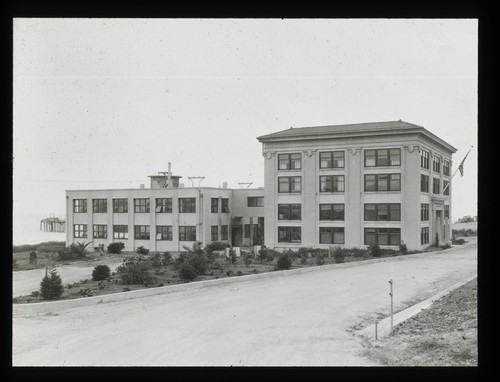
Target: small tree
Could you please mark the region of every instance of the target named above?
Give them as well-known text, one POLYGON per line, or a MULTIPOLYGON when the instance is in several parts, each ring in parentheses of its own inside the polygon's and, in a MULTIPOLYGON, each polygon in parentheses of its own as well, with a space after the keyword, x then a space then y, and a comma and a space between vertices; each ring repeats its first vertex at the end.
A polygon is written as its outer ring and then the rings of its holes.
POLYGON ((277 262, 277 268, 280 270, 285 270, 290 268, 292 263, 292 261, 287 253, 283 253, 279 255, 277 262))
POLYGON ((125 247, 124 243, 122 242, 113 242, 115 243, 111 243, 108 245, 107 252, 111 254, 120 254, 121 252, 125 247))
POLYGON ((63 287, 61 277, 57 274, 57 270, 53 267, 47 267, 45 276, 42 280, 40 287, 40 293, 43 299, 47 300, 51 300, 56 299, 61 296, 63 291, 63 287))
POLYGON ((402 240, 399 246, 399 250, 402 254, 406 254, 407 252, 407 246, 402 240))
POLYGON ((334 261, 337 263, 343 263, 345 259, 345 256, 344 251, 341 247, 337 246, 336 248, 335 246, 333 253, 334 261))
POLYGON ((192 280, 196 278, 197 276, 197 272, 194 266, 187 261, 184 261, 180 267, 179 272, 179 277, 183 280, 192 280))
POLYGON ((92 280, 97 281, 101 281, 106 279, 111 276, 110 275, 110 269, 108 265, 96 265, 94 268, 92 275, 92 280))
POLYGON ((381 247, 376 244, 370 244, 369 247, 370 254, 374 257, 380 257, 382 254, 381 247))
POLYGON ((149 253, 149 249, 146 248, 142 246, 141 246, 136 249, 136 253, 144 255, 147 255, 149 253))

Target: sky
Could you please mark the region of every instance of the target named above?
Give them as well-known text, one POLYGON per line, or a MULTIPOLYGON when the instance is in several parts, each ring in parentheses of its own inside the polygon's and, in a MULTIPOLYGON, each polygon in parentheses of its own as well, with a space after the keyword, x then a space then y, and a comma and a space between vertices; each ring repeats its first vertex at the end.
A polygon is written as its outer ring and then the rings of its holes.
POLYGON ((262 187, 264 162, 258 136, 294 127, 402 120, 422 126, 457 148, 452 167, 453 173, 473 145, 464 165, 464 177, 459 173, 453 178, 452 197, 453 220, 466 215, 477 215, 477 148, 478 19, 99 19, 15 18, 13 22, 13 229, 15 245, 17 232, 34 216, 65 215, 65 190, 149 187, 149 176, 166 170, 171 161, 173 174, 183 176, 181 182, 190 187, 188 176, 205 176, 200 185, 217 187, 226 181, 230 188, 239 188, 238 182, 252 182, 251 187, 262 187))

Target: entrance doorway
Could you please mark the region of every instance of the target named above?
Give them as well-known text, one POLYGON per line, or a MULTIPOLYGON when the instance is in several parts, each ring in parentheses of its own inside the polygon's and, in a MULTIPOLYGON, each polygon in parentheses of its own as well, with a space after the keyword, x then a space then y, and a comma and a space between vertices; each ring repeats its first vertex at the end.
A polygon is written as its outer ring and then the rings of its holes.
POLYGON ((231 237, 232 241, 231 239, 232 246, 239 247, 241 246, 242 242, 242 226, 233 226, 232 228, 231 237))

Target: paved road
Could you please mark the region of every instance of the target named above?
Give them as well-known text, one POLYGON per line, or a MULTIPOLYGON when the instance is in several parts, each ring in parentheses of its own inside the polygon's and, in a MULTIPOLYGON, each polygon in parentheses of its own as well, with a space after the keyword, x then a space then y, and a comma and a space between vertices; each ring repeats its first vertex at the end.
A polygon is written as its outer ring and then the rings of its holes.
POLYGON ((45 315, 17 316, 13 317, 13 365, 94 366, 211 366, 272 366, 356 366, 373 365, 360 354, 362 350, 359 338, 348 330, 355 325, 372 323, 376 316, 389 314, 389 279, 394 279, 394 303, 396 311, 403 309, 477 273, 477 243, 438 253, 392 258, 385 261, 339 268, 330 268, 299 274, 276 273, 275 277, 154 296, 81 308, 73 308, 45 315))

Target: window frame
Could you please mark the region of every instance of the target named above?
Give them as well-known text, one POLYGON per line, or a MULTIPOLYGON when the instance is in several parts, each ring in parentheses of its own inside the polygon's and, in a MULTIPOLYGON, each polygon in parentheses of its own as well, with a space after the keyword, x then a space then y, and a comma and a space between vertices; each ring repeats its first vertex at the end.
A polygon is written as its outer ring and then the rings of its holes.
POLYGON ((301 221, 302 213, 301 203, 279 203, 278 206, 278 220, 281 221, 301 221), (299 215, 299 219, 294 219, 292 218, 297 212, 297 205, 298 207, 299 215), (281 211, 285 217, 282 218, 281 217, 281 216, 281 211), (292 210, 295 208, 295 211, 292 210), (287 219, 286 216, 287 216, 289 217, 287 219))
POLYGON ((87 238, 88 236, 87 228, 87 224, 84 224, 80 223, 78 224, 73 224, 73 237, 76 238, 87 238))
POLYGON ((157 225, 155 234, 157 242, 158 241, 173 241, 173 226, 171 225, 157 225))
POLYGON ((150 225, 134 225, 134 240, 150 240, 151 235, 150 234, 150 225))
POLYGON ((345 244, 345 228, 343 227, 319 227, 319 243, 322 244, 345 244), (331 241, 324 241, 323 239, 323 235, 325 234, 329 234, 331 239, 329 240, 331 241), (342 240, 340 241, 336 241, 336 234, 340 233, 341 231, 342 236, 342 240))
POLYGON ((421 174, 420 187, 420 192, 423 193, 429 193, 430 185, 430 179, 429 175, 423 174, 421 174))
POLYGON ((247 207, 264 207, 264 196, 248 196, 247 199, 247 207))
POLYGON ((437 173, 441 173, 441 157, 437 155, 433 155, 433 172, 437 173))
POLYGON ((211 228, 211 241, 213 242, 217 242, 219 239, 219 234, 218 225, 212 225, 211 228))
POLYGON ((93 211, 93 213, 107 213, 107 199, 105 198, 95 198, 97 199, 92 199, 93 211))
POLYGON ((196 197, 185 197, 181 198, 178 198, 179 204, 179 213, 196 213, 196 197))
POLYGON ((113 207, 113 213, 128 213, 128 199, 126 198, 114 198, 112 199, 113 207))
POLYGON ((186 226, 182 225, 184 226, 179 226, 179 241, 196 241, 196 226, 186 226), (192 236, 187 237, 189 236, 187 235, 194 235, 194 239, 192 236))
POLYGON ((335 150, 337 151, 325 151, 319 152, 319 168, 322 169, 330 169, 345 168, 345 151, 339 150, 335 150), (323 161, 327 161, 328 165, 323 166, 323 161), (341 154, 341 158, 336 159, 336 155, 340 157, 338 154, 341 154), (338 161, 342 161, 342 165, 338 165, 338 161), (324 157, 329 157, 325 159, 324 158, 324 157))
POLYGON ((113 225, 113 239, 119 239, 128 240, 129 236, 128 229, 128 225, 118 224, 117 225, 113 225))
POLYGON ((430 206, 429 203, 421 203, 421 215, 420 220, 423 221, 429 221, 429 210, 430 206))
POLYGON ((443 162, 442 166, 443 170, 443 175, 448 176, 450 176, 450 170, 451 164, 449 160, 444 159, 443 162))
POLYGON ((211 198, 211 213, 218 213, 219 211, 219 199, 218 197, 216 198, 211 198))
POLYGON ((87 199, 83 198, 75 198, 77 199, 73 199, 73 213, 87 213, 87 199))
POLYGON ((93 238, 96 239, 107 239, 107 225, 105 224, 93 224, 93 238))
POLYGON ((278 171, 300 171, 302 168, 302 153, 298 153, 294 152, 296 153, 278 153, 277 157, 278 163, 278 171), (299 156, 299 160, 298 161, 299 165, 298 169, 297 167, 291 167, 293 166, 297 163, 297 159, 292 159, 292 156, 299 156), (286 168, 282 168, 281 166, 282 162, 286 164, 286 168))
POLYGON ((173 202, 172 198, 156 198, 155 201, 155 212, 158 213, 172 213, 173 211, 173 202))
POLYGON ((219 240, 228 240, 228 236, 229 226, 227 225, 221 225, 221 239, 219 240))
POLYGON ((427 170, 429 169, 430 157, 430 152, 424 149, 421 149, 420 154, 420 160, 421 158, 420 164, 421 168, 427 169, 427 170))
POLYGON ((442 194, 446 196, 449 196, 450 194, 450 181, 444 180, 443 181, 443 187, 442 194))
POLYGON ((297 194, 302 192, 302 186, 301 188, 302 180, 302 176, 279 176, 278 179, 278 193, 288 194, 292 193, 293 194, 297 194), (283 191, 282 188, 282 184, 286 184, 288 189, 288 191, 283 191), (297 189, 297 184, 299 185, 298 190, 297 189), (292 190, 292 186, 294 186, 294 190, 292 190), (299 179, 298 183, 297 179, 299 179), (284 182, 281 181, 283 180, 284 182))
POLYGON ((364 221, 386 221, 388 222, 401 221, 401 203, 364 203, 364 221), (375 219, 369 219, 367 208, 371 206, 375 207, 371 210, 370 210, 375 217, 375 219), (380 211, 385 209, 386 213, 387 219, 381 219, 380 216, 381 216, 380 211), (398 219, 392 219, 392 213, 397 210, 398 219), (399 207, 396 209, 395 207, 399 207))
POLYGON ((301 230, 301 226, 278 226, 278 242, 281 243, 301 243, 301 230), (298 231, 300 238, 300 239, 293 239, 294 233, 297 234, 298 231), (284 238, 281 237, 281 232, 285 232, 285 234, 286 234, 284 238), (285 240, 283 239, 288 239, 289 240, 285 240))
POLYGON ((421 245, 429 244, 429 227, 421 227, 420 239, 421 245))
POLYGON ((134 213, 150 213, 150 199, 148 198, 134 198, 134 213))
POLYGON ((319 203, 319 221, 345 221, 345 203, 319 203), (336 211, 336 207, 341 207, 341 212, 336 211), (339 213, 342 216, 339 219, 339 213), (323 209, 321 207, 329 207, 323 209), (325 217, 326 214, 329 217, 325 217))
POLYGON ((401 166, 401 148, 396 148, 367 149, 364 150, 364 167, 372 168, 373 167, 397 167, 401 166), (368 157, 367 153, 372 153, 373 151, 373 155, 368 156, 374 160, 374 164, 372 165, 367 164, 368 157), (399 158, 397 164, 392 164, 393 159, 399 158), (379 163, 381 162, 387 162, 385 163, 379 163), (385 160, 382 159, 385 158, 385 160))
POLYGON ((401 242, 401 228, 387 227, 364 227, 364 245, 376 244, 386 246, 398 246, 401 242), (375 241, 374 243, 367 243, 367 231, 374 231, 369 234, 374 235, 375 241), (387 244, 382 243, 379 241, 384 241, 384 237, 387 244), (394 237, 398 237, 398 240, 393 240, 394 237), (397 243, 392 243, 392 241, 397 241, 397 243), (395 235, 396 232, 398 232, 396 236, 395 235))
POLYGON ((364 174, 364 192, 401 192, 401 173, 383 173, 381 174, 364 174), (374 185, 376 190, 367 189, 367 177, 374 177, 375 180, 374 185), (380 183, 381 185, 380 178, 387 177, 386 184, 388 189, 380 189, 380 183), (396 180, 392 178, 396 176, 399 177, 398 181, 398 185, 397 189, 392 189, 392 183, 396 180))
POLYGON ((319 187, 320 193, 344 193, 345 191, 345 175, 335 175, 331 174, 333 175, 320 175, 319 182, 319 187), (331 184, 331 190, 324 190, 326 187, 327 183, 331 184), (339 185, 341 185, 341 190, 334 188, 339 188, 339 185), (325 184, 325 187, 322 186, 325 184))
POLYGON ((228 213, 230 212, 229 205, 229 198, 221 198, 221 213, 228 213))
POLYGON ((433 177, 432 189, 432 193, 436 195, 440 195, 441 193, 441 182, 440 178, 437 178, 433 177))

